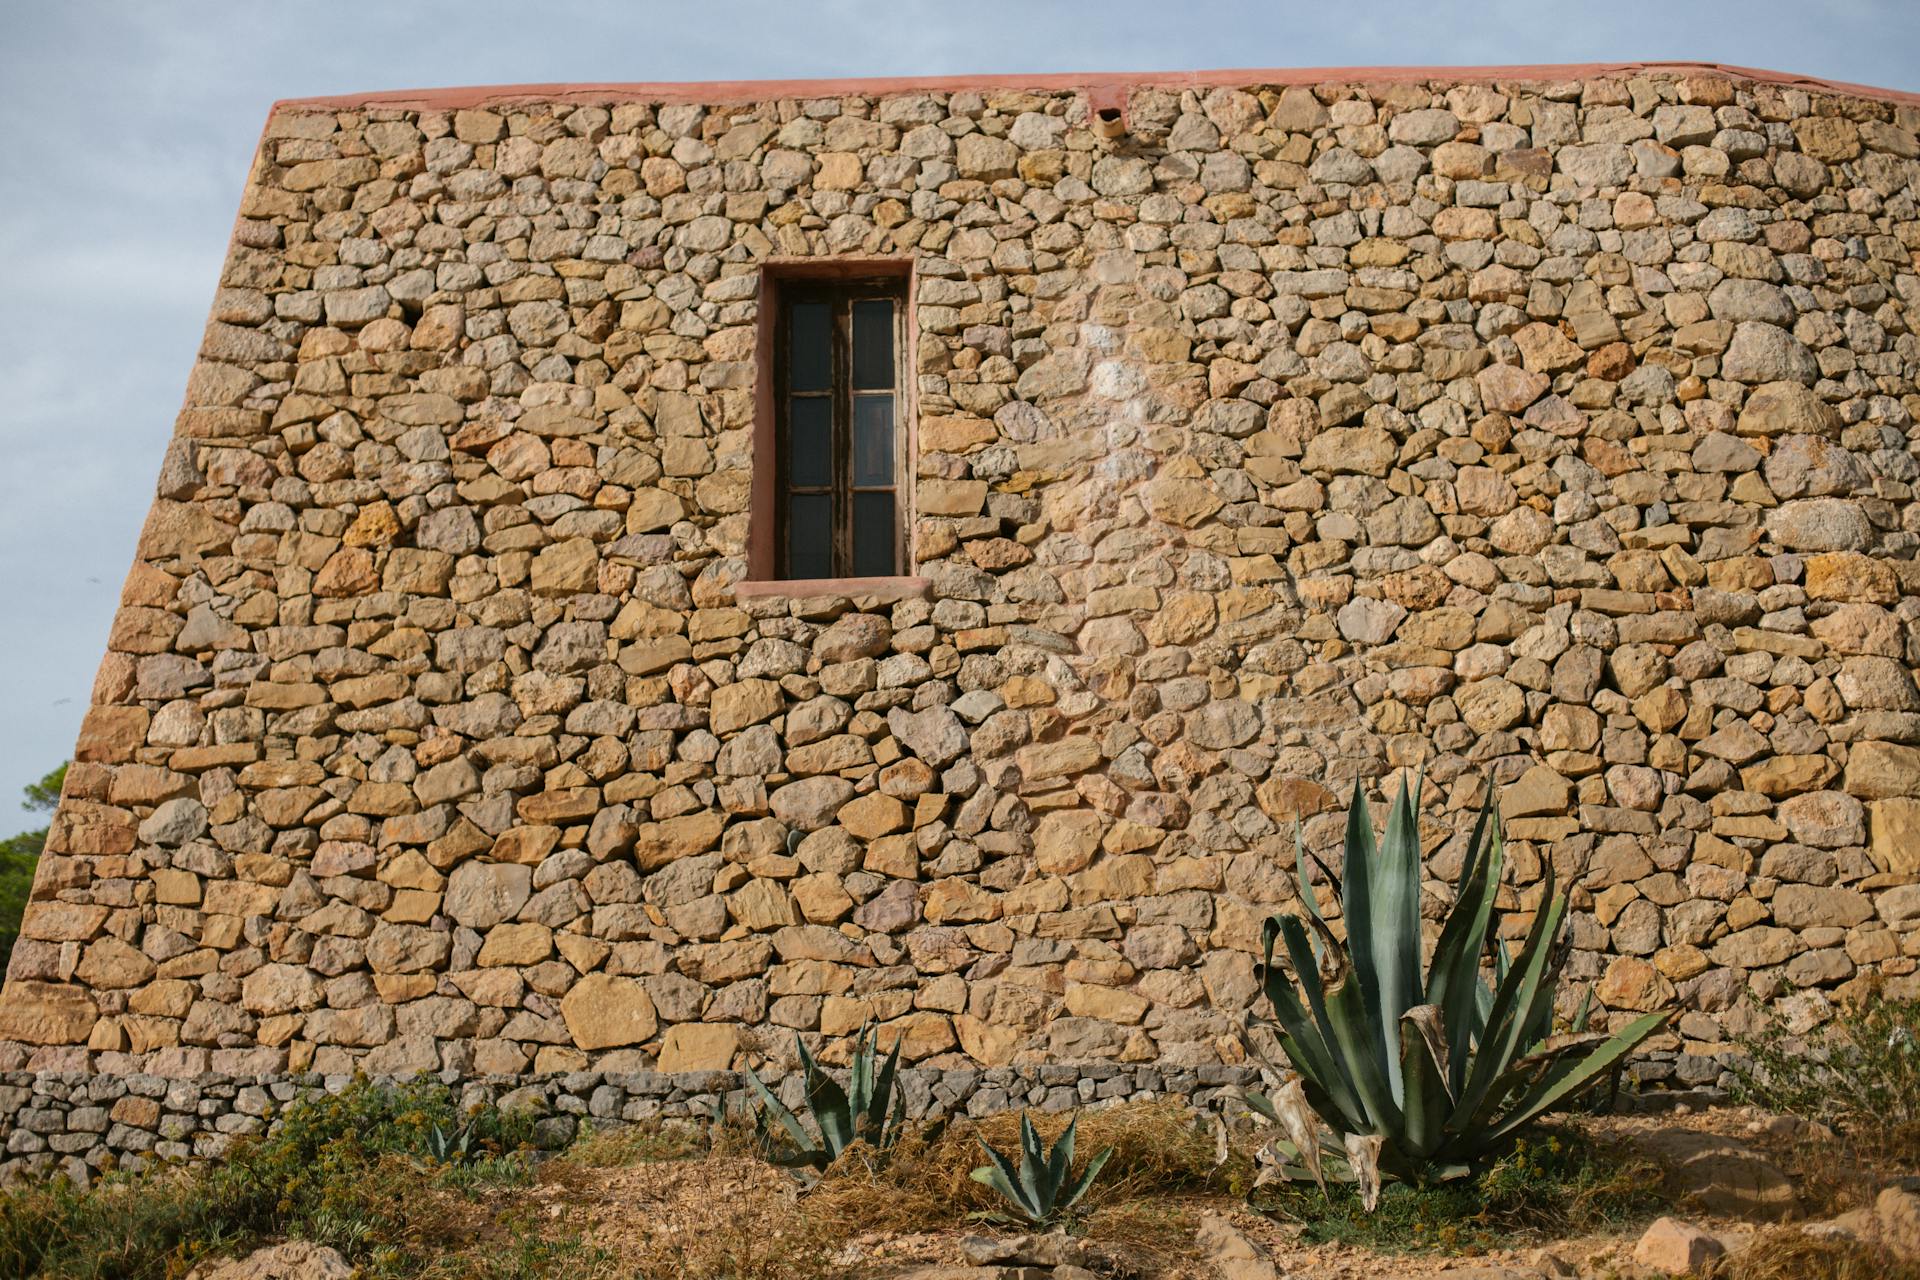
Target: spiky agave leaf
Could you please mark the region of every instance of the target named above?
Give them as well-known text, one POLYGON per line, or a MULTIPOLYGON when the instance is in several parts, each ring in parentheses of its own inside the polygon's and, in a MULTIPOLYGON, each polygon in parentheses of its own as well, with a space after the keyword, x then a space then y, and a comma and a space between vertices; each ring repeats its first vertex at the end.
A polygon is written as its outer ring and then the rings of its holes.
POLYGON ((789 1108, 768 1088, 751 1067, 746 1067, 744 1073, 750 1085, 760 1099, 761 1109, 756 1116, 756 1131, 762 1137, 763 1147, 772 1136, 766 1119, 770 1114, 785 1131, 795 1147, 803 1153, 811 1153, 816 1145, 794 1112, 789 1108))
POLYGON ((1550 1055, 1551 1061, 1536 1073, 1531 1084, 1488 1131, 1485 1141, 1491 1145, 1530 1123, 1552 1108, 1576 1097, 1666 1024, 1671 1014, 1663 1011, 1642 1015, 1613 1036, 1600 1040, 1564 1046, 1550 1055), (1576 1057, 1581 1048, 1589 1051, 1576 1057))
POLYGON ((993 1164, 975 1169, 969 1174, 972 1179, 990 1187, 1011 1203, 1024 1217, 1037 1222, 1039 1213, 1038 1207, 1031 1202, 1021 1182, 1018 1167, 981 1138, 979 1143, 993 1164))
MULTIPOLYGON (((1368 1113, 1351 1081, 1352 1069, 1346 1064, 1327 1013, 1319 964, 1296 917, 1276 916, 1269 919, 1263 930, 1263 961, 1260 972, 1263 987, 1281 1025, 1281 1041, 1290 1061, 1308 1082, 1309 1090, 1316 1094, 1316 1109, 1341 1131, 1359 1130, 1368 1124, 1368 1113), (1304 1006, 1286 972, 1273 964, 1274 943, 1283 936, 1309 1002, 1304 1006)), ((1328 954, 1338 955, 1337 947, 1329 945, 1328 954)))
POLYGON ((1055 1207, 1056 1212, 1064 1212, 1073 1208, 1089 1189, 1114 1152, 1114 1147, 1108 1146, 1096 1154, 1088 1161, 1079 1178, 1071 1186, 1055 1207))
POLYGON ((1472 832, 1453 902, 1430 962, 1425 994, 1426 1002, 1440 1008, 1449 1050, 1448 1086, 1454 1094, 1462 1088, 1472 1046, 1477 1040, 1492 998, 1488 991, 1484 1006, 1478 997, 1485 989, 1480 977, 1481 958, 1485 954, 1504 867, 1504 846, 1490 781, 1486 798, 1472 832))
MULTIPOLYGON (((860 1135, 872 1145, 883 1149, 892 1145, 905 1118, 905 1092, 896 1090, 897 1071, 904 1035, 897 1035, 891 1052, 875 1071, 878 1048, 878 1033, 876 1029, 864 1044, 863 1078, 867 1082, 864 1097, 855 1104, 860 1117, 858 1127, 860 1135), (889 1117, 889 1103, 893 1111, 889 1117)), ((856 1065, 861 1063, 862 1051, 856 1050, 856 1065)))
POLYGON ((829 1163, 850 1145, 855 1137, 852 1109, 845 1090, 822 1069, 796 1032, 796 1042, 803 1069, 807 1102, 829 1163))

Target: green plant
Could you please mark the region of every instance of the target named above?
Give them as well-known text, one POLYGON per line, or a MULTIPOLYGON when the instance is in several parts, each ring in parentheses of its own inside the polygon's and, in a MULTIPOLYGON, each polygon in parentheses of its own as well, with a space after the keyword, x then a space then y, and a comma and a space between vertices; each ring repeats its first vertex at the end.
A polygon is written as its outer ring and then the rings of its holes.
POLYGON ((1324 1195, 1303 1183, 1268 1184, 1255 1194, 1255 1206, 1277 1218, 1297 1224, 1307 1243, 1334 1242, 1377 1250, 1454 1254, 1486 1251, 1532 1240, 1615 1230, 1650 1217, 1662 1207, 1660 1167, 1627 1152, 1597 1148, 1578 1133, 1547 1126, 1517 1140, 1512 1147, 1473 1178, 1429 1184, 1396 1183, 1383 1187, 1377 1206, 1369 1211, 1355 1188, 1337 1183, 1324 1195))
POLYGON ((423 1188, 456 1190, 529 1181, 528 1163, 518 1154, 532 1134, 530 1119, 484 1107, 461 1120, 448 1088, 436 1082, 381 1086, 362 1079, 336 1094, 316 1093, 290 1103, 266 1135, 239 1140, 219 1163, 154 1164, 143 1170, 111 1173, 85 1192, 61 1178, 0 1193, 0 1274, 82 1280, 170 1280, 208 1255, 237 1250, 274 1238, 297 1238, 327 1244, 371 1265, 373 1274, 411 1274, 433 1250, 405 1248, 427 1230, 437 1209, 423 1188), (433 1132, 460 1129, 468 1160, 455 1166, 435 1164, 433 1132))
MULTIPOLYGON (((5 974, 49 829, 43 827, 0 840, 0 977, 5 974)), ((31 812, 50 812, 57 807, 67 768, 63 763, 38 781, 23 788, 22 808, 31 812)))
POLYGON ((790 1167, 807 1166, 823 1171, 857 1141, 883 1152, 895 1145, 905 1119, 905 1092, 896 1089, 896 1076, 901 1043, 897 1038, 891 1054, 877 1067, 877 1034, 864 1027, 854 1042, 848 1086, 844 1089, 824 1072, 796 1034, 796 1043, 804 1074, 806 1105, 819 1135, 817 1141, 791 1109, 784 1105, 750 1068, 745 1073, 762 1106, 755 1120, 765 1154, 775 1163, 790 1167), (782 1150, 769 1123, 769 1117, 778 1123, 792 1146, 782 1150))
POLYGON ((1297 867, 1307 917, 1275 915, 1264 926, 1261 980, 1280 1023, 1280 1041, 1298 1076, 1273 1096, 1249 1095, 1249 1104, 1282 1127, 1284 1136, 1271 1144, 1282 1177, 1354 1182, 1371 1206, 1381 1175, 1420 1183, 1468 1175, 1549 1109, 1577 1098, 1666 1022, 1665 1012, 1640 1016, 1613 1037, 1549 1038, 1568 906, 1548 861, 1542 895, 1519 953, 1510 962, 1496 941, 1504 846, 1491 791, 1470 837, 1454 899, 1422 980, 1418 782, 1410 795, 1404 780, 1390 812, 1384 839, 1378 842, 1357 780, 1345 832, 1343 884, 1337 895, 1346 920, 1344 940, 1329 928, 1307 875, 1305 846, 1296 831, 1297 867), (1284 940, 1292 974, 1273 963, 1276 940, 1284 940), (1491 987, 1480 974, 1490 951, 1495 971, 1491 987), (1330 1142, 1315 1129, 1315 1116, 1336 1136, 1330 1142))
POLYGON ((972 1170, 971 1178, 998 1191, 1028 1223, 1044 1228, 1052 1226, 1083 1197, 1113 1153, 1111 1145, 1089 1159, 1077 1180, 1071 1174, 1078 1118, 1073 1119, 1046 1152, 1028 1116, 1023 1112, 1020 1125, 1021 1158, 1017 1167, 983 1139, 979 1143, 993 1164, 972 1170))
POLYGON ((438 1122, 432 1123, 424 1138, 425 1155, 439 1164, 464 1164, 471 1155, 475 1126, 469 1122, 449 1125, 438 1122))
POLYGON ((1876 993, 1845 1009, 1820 1033, 1797 1037, 1769 1010, 1760 1031, 1737 1041, 1748 1062, 1735 1061, 1736 1094, 1742 1101, 1829 1127, 1868 1157, 1891 1157, 1911 1165, 1920 1146, 1920 1000, 1891 998, 1876 993))

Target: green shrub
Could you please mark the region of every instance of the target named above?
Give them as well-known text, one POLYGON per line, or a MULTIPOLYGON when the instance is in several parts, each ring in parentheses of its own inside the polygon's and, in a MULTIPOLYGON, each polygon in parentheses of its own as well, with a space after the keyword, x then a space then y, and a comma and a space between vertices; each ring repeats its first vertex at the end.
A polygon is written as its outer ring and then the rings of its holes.
POLYGON ((1578 1135, 1548 1127, 1517 1140, 1511 1150, 1471 1178, 1426 1185, 1396 1183, 1383 1187, 1376 1207, 1369 1212, 1355 1188, 1335 1183, 1324 1196, 1301 1183, 1275 1183, 1258 1189, 1251 1198, 1256 1207, 1280 1219, 1300 1223, 1304 1240, 1315 1243, 1332 1242, 1381 1250, 1456 1253, 1480 1252, 1528 1240, 1601 1231, 1652 1215, 1660 1209, 1661 1171, 1653 1164, 1597 1149, 1578 1135))
POLYGON ((1841 1011, 1829 1026, 1809 1036, 1793 1036, 1776 1014, 1766 1010, 1763 1030, 1738 1042, 1748 1062, 1735 1064, 1736 1094, 1744 1102, 1827 1126, 1869 1158, 1890 1158, 1912 1166, 1920 1152, 1920 1000, 1890 998, 1877 994, 1841 1011))
POLYGON ((1504 844, 1491 793, 1472 834, 1451 905, 1423 978, 1417 781, 1412 796, 1403 782, 1389 814, 1384 840, 1376 841, 1363 793, 1356 781, 1348 817, 1339 900, 1346 920, 1344 938, 1328 927, 1307 874, 1305 846, 1296 838, 1300 886, 1307 917, 1274 916, 1263 930, 1262 984, 1279 1020, 1281 1044, 1300 1076, 1273 1097, 1249 1094, 1249 1104, 1281 1125, 1285 1136, 1270 1144, 1282 1177, 1353 1182, 1371 1203, 1382 1176, 1420 1182, 1462 1177, 1501 1152, 1545 1111, 1577 1100, 1665 1022, 1657 1012, 1636 1019, 1614 1037, 1549 1037, 1569 906, 1548 863, 1540 902, 1518 955, 1507 961, 1496 904, 1504 867, 1504 844), (1274 964, 1274 946, 1284 938, 1291 974, 1274 964), (1490 988, 1480 974, 1490 957, 1495 974, 1490 988), (1316 1116, 1336 1137, 1328 1142, 1313 1124, 1316 1116))
POLYGON ((10 1190, 0 1197, 0 1275, 71 1280, 168 1280, 208 1254, 242 1250, 256 1243, 285 1236, 325 1244, 387 1273, 404 1274, 418 1265, 404 1247, 429 1205, 418 1193, 422 1185, 455 1188, 527 1181, 531 1120, 486 1108, 463 1117, 446 1086, 431 1082, 384 1086, 360 1079, 338 1094, 312 1094, 291 1104, 264 1137, 239 1139, 220 1162, 153 1165, 139 1172, 110 1173, 87 1192, 61 1178, 10 1190), (465 1158, 453 1161, 434 1157, 434 1128, 467 1134, 465 1158))

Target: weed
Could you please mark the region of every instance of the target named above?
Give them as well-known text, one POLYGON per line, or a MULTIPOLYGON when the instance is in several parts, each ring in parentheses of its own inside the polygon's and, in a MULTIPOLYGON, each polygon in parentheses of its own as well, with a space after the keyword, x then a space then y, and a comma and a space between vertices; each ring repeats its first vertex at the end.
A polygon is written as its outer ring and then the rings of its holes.
POLYGON ((1863 1160, 1911 1167, 1920 1148, 1920 999, 1896 999, 1874 995, 1842 1011, 1820 1037, 1794 1037, 1777 1017, 1769 1014, 1763 1031, 1739 1042, 1750 1063, 1736 1068, 1738 1097, 1765 1109, 1825 1125, 1843 1138, 1863 1160))

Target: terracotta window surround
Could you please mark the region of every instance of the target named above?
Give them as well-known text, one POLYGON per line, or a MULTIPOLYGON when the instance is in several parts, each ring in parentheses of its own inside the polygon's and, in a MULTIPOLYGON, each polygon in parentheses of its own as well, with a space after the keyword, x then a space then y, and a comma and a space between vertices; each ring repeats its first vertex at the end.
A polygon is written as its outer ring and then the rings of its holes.
POLYGON ((909 572, 898 576, 797 579, 780 578, 778 535, 778 416, 775 401, 777 347, 776 338, 782 284, 791 281, 827 282, 888 275, 904 280, 906 350, 901 355, 900 426, 905 432, 904 453, 907 463, 898 497, 908 570, 912 570, 914 461, 917 456, 916 371, 917 332, 913 323, 914 269, 910 257, 855 257, 770 259, 761 269, 755 341, 755 395, 748 539, 748 577, 733 586, 737 598, 761 597, 860 596, 891 600, 924 597, 929 592, 929 580, 909 572))

